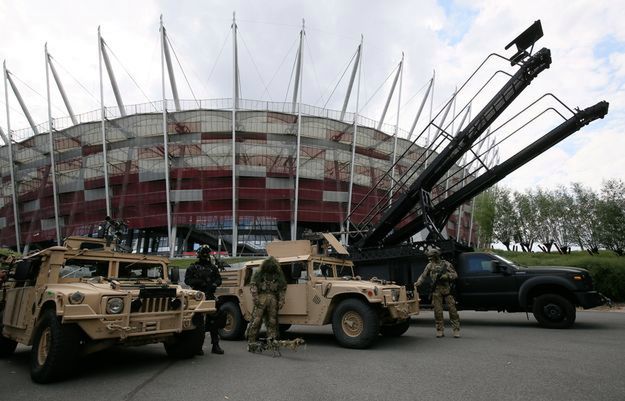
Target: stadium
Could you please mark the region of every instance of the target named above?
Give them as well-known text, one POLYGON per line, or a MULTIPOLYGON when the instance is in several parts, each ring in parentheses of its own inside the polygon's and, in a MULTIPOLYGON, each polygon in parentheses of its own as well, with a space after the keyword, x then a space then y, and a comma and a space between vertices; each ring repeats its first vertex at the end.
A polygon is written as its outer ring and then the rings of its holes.
MULTIPOLYGON (((266 242, 275 239, 299 238, 311 231, 341 232, 348 217, 352 223, 360 223, 377 204, 388 201, 392 181, 406 174, 425 151, 425 146, 415 146, 406 132, 353 113, 316 107, 299 103, 295 87, 293 102, 269 102, 237 98, 187 101, 178 99, 165 38, 163 56, 167 59, 173 98, 147 104, 125 105, 118 99, 118 107, 108 107, 86 114, 69 117, 31 126, 27 133, 8 130, 12 137, 3 134, 4 145, 0 149, 0 172, 3 184, 0 200, 0 246, 30 249, 52 245, 71 235, 95 235, 107 215, 128 225, 126 243, 133 252, 166 252, 176 256, 191 251, 202 242, 225 251, 241 254, 260 252, 266 242)), ((467 243, 473 242, 476 237, 469 204, 447 222, 447 234, 467 243)), ((102 44, 101 55, 114 89, 116 84, 107 61, 106 48, 102 44)), ((5 68, 5 79, 20 99, 5 68)))

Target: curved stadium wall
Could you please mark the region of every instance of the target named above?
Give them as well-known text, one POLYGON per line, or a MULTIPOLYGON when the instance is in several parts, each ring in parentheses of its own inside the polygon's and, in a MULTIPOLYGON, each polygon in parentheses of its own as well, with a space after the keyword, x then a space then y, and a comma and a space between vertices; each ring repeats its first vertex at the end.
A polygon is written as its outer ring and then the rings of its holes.
MULTIPOLYGON (((177 252, 192 249, 195 242, 214 243, 220 237, 229 240, 232 228, 232 111, 225 107, 219 109, 198 109, 166 113, 170 170, 170 199, 172 207, 172 227, 176 228, 177 252)), ((247 109, 238 109, 236 113, 236 200, 239 240, 251 248, 262 247, 263 242, 276 238, 288 239, 294 210, 298 116, 289 103, 250 102, 247 109)), ((163 133, 163 113, 138 112, 124 117, 110 116, 106 119, 107 158, 112 218, 127 220, 136 251, 156 251, 166 243, 167 222, 163 133)), ((339 231, 347 210, 354 123, 339 121, 339 112, 302 105, 299 181, 298 231, 339 231)), ((91 121, 53 131, 53 137, 61 236, 93 234, 106 215, 101 121, 91 121)), ((21 243, 46 245, 56 240, 49 134, 45 133, 30 136, 13 144, 14 171, 17 188, 21 243)), ((375 129, 375 122, 358 117, 353 181, 352 210, 377 182, 382 182, 353 214, 352 222, 359 223, 390 188, 390 178, 384 176, 391 166, 394 146, 393 136, 375 129)), ((16 246, 10 168, 7 145, 0 149, 0 170, 3 184, 0 199, 0 246, 16 246)), ((396 166, 396 178, 404 175, 424 150, 418 146, 412 148, 396 166)), ((411 142, 400 138, 397 144, 397 155, 403 154, 411 142)), ((456 216, 452 216, 448 225, 448 235, 456 235, 456 216)), ((468 237, 469 207, 463 216, 464 238, 468 237)), ((353 115, 344 119, 353 122, 353 115)))

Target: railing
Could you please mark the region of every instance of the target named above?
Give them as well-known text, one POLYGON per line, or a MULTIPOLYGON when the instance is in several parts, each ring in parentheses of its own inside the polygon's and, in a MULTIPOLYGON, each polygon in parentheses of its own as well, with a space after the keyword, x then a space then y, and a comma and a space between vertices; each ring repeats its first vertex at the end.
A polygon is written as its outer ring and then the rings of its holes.
MULTIPOLYGON (((290 114, 298 114, 298 104, 294 105, 290 102, 275 102, 245 99, 239 99, 237 111, 266 111, 290 114)), ((232 110, 233 104, 232 98, 220 98, 222 99, 180 100, 180 111, 203 110, 232 110)), ((139 114, 162 113, 163 100, 151 102, 124 106, 125 114, 129 116, 139 114)), ((326 118, 341 121, 341 111, 323 108, 305 104, 301 104, 301 114, 305 116, 326 118)), ((76 119, 79 124, 101 121, 102 113, 100 109, 76 115, 76 119)), ((59 131, 73 126, 73 120, 68 116, 52 119, 53 130, 59 131)), ((14 141, 23 141, 35 135, 31 127, 22 129, 12 130, 11 134, 14 141)), ((357 122, 358 126, 376 129, 378 121, 359 115, 357 122)), ((105 116, 106 120, 121 118, 122 114, 119 108, 115 107, 105 107, 105 116)), ((391 136, 395 134, 395 125, 383 123, 381 131, 391 136)), ((48 133, 48 121, 35 125, 39 133, 48 133)), ((345 113, 342 122, 354 123, 355 113, 345 113)), ((166 109, 171 112, 176 111, 173 99, 167 99, 166 104, 166 109)), ((398 132, 399 138, 408 138, 408 131, 399 128, 398 132)))

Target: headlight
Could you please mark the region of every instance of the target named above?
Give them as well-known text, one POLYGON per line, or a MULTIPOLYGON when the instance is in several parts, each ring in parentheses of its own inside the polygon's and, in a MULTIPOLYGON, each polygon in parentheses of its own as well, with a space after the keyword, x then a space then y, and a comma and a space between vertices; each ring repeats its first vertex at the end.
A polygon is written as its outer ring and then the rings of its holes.
POLYGON ((170 299, 169 305, 172 310, 176 310, 180 308, 182 304, 182 302, 180 299, 176 298, 172 299, 170 299))
POLYGON ((78 291, 75 292, 70 294, 69 293, 68 299, 70 304, 80 304, 84 301, 85 297, 86 296, 82 293, 78 291))
POLYGON ((115 297, 117 298, 112 298, 108 299, 106 308, 106 312, 109 314, 118 314, 122 312, 124 308, 124 302, 122 298, 119 298, 115 297))

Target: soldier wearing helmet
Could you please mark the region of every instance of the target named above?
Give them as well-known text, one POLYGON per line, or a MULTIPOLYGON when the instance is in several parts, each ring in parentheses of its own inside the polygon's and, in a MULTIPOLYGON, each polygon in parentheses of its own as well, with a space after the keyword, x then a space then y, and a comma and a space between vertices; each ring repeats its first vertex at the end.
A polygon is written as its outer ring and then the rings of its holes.
MULTIPOLYGON (((204 292, 207 300, 215 300, 215 290, 221 285, 222 281, 221 276, 211 249, 208 245, 202 245, 197 250, 198 260, 187 269, 185 275, 185 283, 195 290, 204 292)), ((212 353, 217 354, 223 354, 224 352, 219 345, 219 338, 218 331, 222 317, 219 313, 214 316, 207 316, 206 325, 206 331, 210 332, 212 347, 212 353)))
POLYGON ((429 277, 432 281, 432 302, 434 310, 436 331, 436 338, 444 337, 443 301, 447 303, 449 313, 449 317, 453 331, 453 335, 456 339, 460 337, 460 322, 454 297, 451 293, 451 288, 453 281, 457 279, 457 274, 451 263, 440 258, 440 250, 436 248, 431 248, 426 252, 429 262, 415 284, 417 287, 421 285, 425 279, 429 277))

